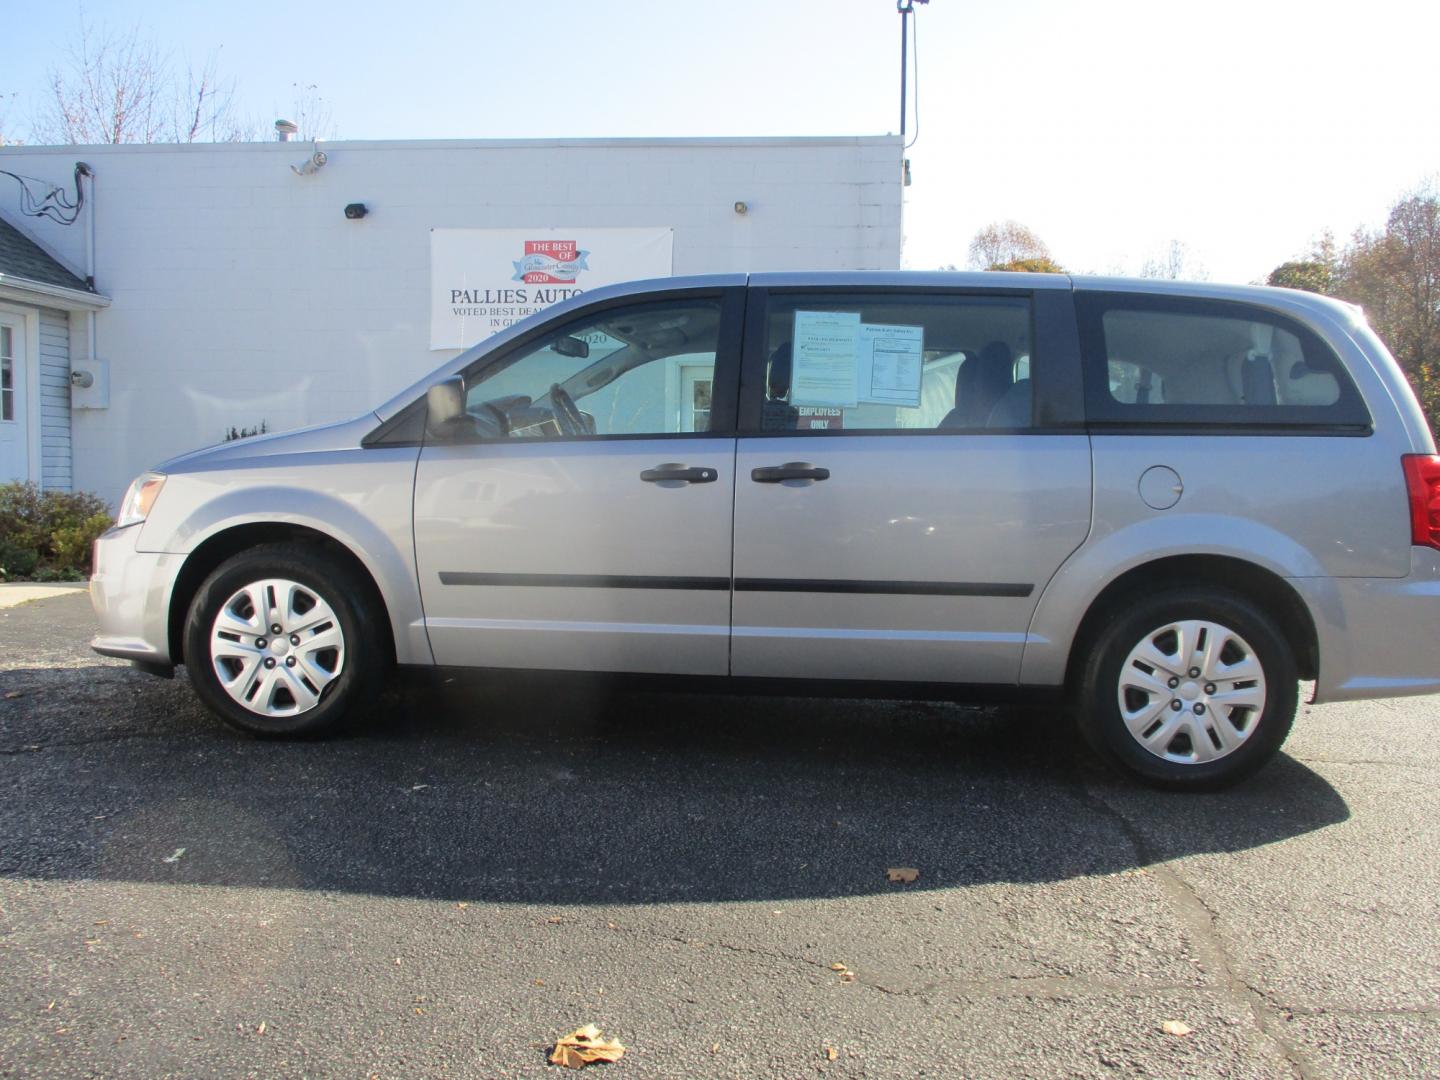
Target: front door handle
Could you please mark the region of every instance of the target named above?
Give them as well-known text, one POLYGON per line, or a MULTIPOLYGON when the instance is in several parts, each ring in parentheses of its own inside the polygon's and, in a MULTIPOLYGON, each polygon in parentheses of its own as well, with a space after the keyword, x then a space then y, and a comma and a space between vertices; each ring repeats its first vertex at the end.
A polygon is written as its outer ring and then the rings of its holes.
POLYGON ((751 472, 752 481, 760 483, 777 483, 787 480, 824 480, 829 478, 831 472, 826 468, 818 467, 806 462, 790 462, 777 466, 753 468, 751 472))
POLYGON ((641 481, 654 483, 661 482, 705 483, 715 482, 718 478, 717 469, 705 467, 690 467, 680 463, 666 463, 642 471, 640 477, 641 481))

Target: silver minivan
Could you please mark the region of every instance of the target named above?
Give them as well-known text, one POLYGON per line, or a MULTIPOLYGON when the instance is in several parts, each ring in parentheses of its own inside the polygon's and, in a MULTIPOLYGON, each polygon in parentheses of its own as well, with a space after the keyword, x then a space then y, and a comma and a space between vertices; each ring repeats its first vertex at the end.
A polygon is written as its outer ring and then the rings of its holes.
POLYGON ((182 662, 199 697, 228 724, 264 736, 327 732, 370 702, 394 665, 591 672, 693 678, 701 687, 965 699, 1038 695, 1073 708, 1086 739, 1111 763, 1162 787, 1212 788, 1247 776, 1276 753, 1291 727, 1302 679, 1318 702, 1440 692, 1440 459, 1411 388, 1357 308, 1288 290, 1023 274, 821 273, 678 278, 595 289, 503 330, 382 406, 346 423, 231 443, 178 458, 135 480, 114 527, 97 544, 91 591, 101 626, 93 648, 165 675, 182 662))

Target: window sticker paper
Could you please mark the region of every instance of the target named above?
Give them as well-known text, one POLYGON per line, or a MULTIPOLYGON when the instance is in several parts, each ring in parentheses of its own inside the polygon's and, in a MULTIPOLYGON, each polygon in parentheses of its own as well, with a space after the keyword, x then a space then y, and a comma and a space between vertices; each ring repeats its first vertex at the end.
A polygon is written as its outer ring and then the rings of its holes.
POLYGON ((923 364, 923 326, 867 324, 858 326, 857 345, 858 401, 914 408, 920 407, 923 364))
POLYGON ((860 320, 859 312, 817 312, 797 310, 794 315, 790 404, 794 405, 848 407, 857 405, 857 372, 860 320))

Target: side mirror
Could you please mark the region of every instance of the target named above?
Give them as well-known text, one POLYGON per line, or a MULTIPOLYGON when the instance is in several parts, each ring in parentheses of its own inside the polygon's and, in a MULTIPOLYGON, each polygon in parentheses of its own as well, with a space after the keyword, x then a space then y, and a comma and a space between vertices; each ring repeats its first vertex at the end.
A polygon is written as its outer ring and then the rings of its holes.
POLYGON ((427 412, 426 429, 428 434, 442 437, 448 435, 453 422, 464 415, 465 387, 463 377, 453 376, 436 383, 427 390, 427 412))

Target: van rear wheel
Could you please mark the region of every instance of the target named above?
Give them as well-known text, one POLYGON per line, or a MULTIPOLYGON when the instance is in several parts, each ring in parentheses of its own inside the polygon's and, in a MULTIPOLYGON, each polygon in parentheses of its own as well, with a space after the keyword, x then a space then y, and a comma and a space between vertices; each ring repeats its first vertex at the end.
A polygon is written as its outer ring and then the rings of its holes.
POLYGON ((1198 586, 1144 598, 1110 618, 1093 641, 1079 689, 1079 724, 1085 739, 1104 759, 1152 785, 1177 790, 1207 790, 1229 786, 1254 773, 1276 754, 1292 726, 1298 695, 1298 671, 1292 650, 1275 622, 1248 601, 1225 590, 1198 586))

